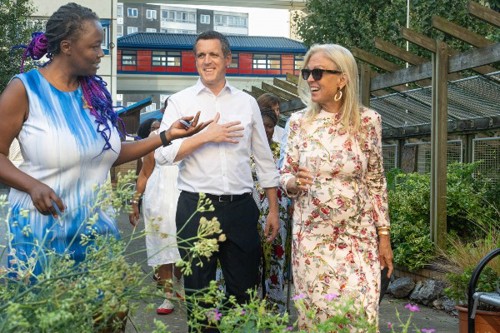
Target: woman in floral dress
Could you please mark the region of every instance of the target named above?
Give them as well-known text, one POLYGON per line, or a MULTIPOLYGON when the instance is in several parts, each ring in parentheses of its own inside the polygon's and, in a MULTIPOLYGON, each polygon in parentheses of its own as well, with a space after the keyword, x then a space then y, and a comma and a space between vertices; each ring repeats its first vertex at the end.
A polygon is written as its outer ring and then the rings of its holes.
MULTIPOLYGON (((352 54, 346 49, 337 44, 313 45, 306 55, 299 85, 299 92, 307 107, 305 111, 294 114, 291 118, 285 161, 281 171, 281 185, 294 200, 292 247, 292 265, 295 291, 304 302, 304 309, 299 309, 299 324, 302 329, 308 329, 336 314, 335 306, 350 300, 354 301, 357 310, 364 314, 373 326, 378 325, 380 276, 382 267, 388 267, 388 277, 392 272, 392 251, 390 245, 386 183, 383 170, 381 142, 381 119, 378 113, 359 104, 357 66, 352 54)), ((353 316, 349 327, 354 331, 360 329, 356 325, 357 316, 353 316)))
MULTIPOLYGON (((276 193, 278 194, 280 228, 277 236, 272 243, 262 241, 262 248, 263 252, 260 270, 261 277, 259 281, 261 282, 260 288, 263 295, 271 306, 280 313, 286 312, 287 283, 285 273, 286 267, 290 253, 289 241, 290 237, 290 224, 288 211, 289 205, 289 199, 280 187, 276 193)), ((265 241, 264 230, 267 216, 269 212, 269 202, 264 191, 260 186, 254 173, 255 186, 253 194, 260 211, 260 215, 258 227, 261 239, 265 241)), ((280 144, 272 140, 274 131, 277 124, 277 114, 271 109, 261 110, 264 125, 268 139, 275 161, 279 160, 280 144)))

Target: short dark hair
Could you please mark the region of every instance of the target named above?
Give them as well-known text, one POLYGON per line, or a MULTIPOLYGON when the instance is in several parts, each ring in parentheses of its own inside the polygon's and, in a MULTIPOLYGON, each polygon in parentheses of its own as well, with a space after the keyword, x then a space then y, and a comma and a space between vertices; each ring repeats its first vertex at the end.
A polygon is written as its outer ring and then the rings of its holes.
POLYGON ((148 119, 147 119, 140 124, 138 129, 137 132, 137 136, 141 138, 142 139, 144 139, 148 137, 151 131, 151 124, 159 119, 154 118, 150 118, 148 119))
POLYGON ((266 108, 261 110, 261 115, 263 119, 266 117, 267 117, 271 120, 275 127, 277 124, 278 120, 276 114, 273 110, 269 108, 266 108))
POLYGON ((264 93, 257 98, 257 102, 259 106, 260 109, 269 108, 275 107, 273 106, 277 104, 279 105, 280 103, 280 98, 276 95, 272 93, 264 93))
POLYGON ((216 31, 210 30, 211 31, 206 31, 199 34, 196 39, 195 43, 193 47, 193 51, 196 55, 196 46, 199 40, 206 40, 217 39, 220 41, 224 57, 229 56, 227 55, 231 54, 230 45, 228 39, 222 34, 216 31))

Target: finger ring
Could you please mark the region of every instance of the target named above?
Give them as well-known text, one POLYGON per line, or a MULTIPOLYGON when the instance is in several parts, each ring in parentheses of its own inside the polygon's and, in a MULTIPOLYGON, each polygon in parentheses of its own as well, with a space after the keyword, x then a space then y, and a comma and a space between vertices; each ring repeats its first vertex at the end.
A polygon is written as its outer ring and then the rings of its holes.
POLYGON ((297 178, 295 184, 296 182, 296 186, 300 186, 302 184, 299 178, 297 178))

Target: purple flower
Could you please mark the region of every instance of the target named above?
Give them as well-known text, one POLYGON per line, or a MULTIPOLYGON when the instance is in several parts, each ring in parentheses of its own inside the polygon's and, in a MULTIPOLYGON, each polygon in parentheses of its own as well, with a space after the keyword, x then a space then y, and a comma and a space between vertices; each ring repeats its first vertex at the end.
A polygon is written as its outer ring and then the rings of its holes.
POLYGON ((245 313, 247 312, 243 309, 242 309, 240 314, 243 315, 247 314, 245 313))
POLYGON ((388 329, 392 329, 393 327, 393 326, 392 322, 388 322, 387 325, 388 329))
POLYGON ((326 293, 325 298, 327 301, 332 301, 332 300, 337 298, 338 296, 338 294, 334 293, 329 293, 331 294, 327 294, 326 293))
POLYGON ((422 328, 421 331, 423 333, 432 333, 436 332, 436 330, 432 328, 427 328, 429 329, 425 328, 422 328))
POLYGON ((221 319, 222 315, 223 314, 219 312, 218 309, 212 309, 207 311, 206 315, 209 321, 214 322, 218 321, 221 319))
POLYGON ((289 326, 284 330, 288 331, 292 331, 293 330, 293 326, 289 326))
POLYGON ((303 299, 305 298, 305 294, 303 293, 296 295, 293 297, 292 296, 292 300, 296 301, 297 300, 303 299))
POLYGON ((405 308, 412 312, 419 312, 420 310, 421 309, 417 306, 419 305, 413 305, 410 303, 409 303, 405 305, 405 308))

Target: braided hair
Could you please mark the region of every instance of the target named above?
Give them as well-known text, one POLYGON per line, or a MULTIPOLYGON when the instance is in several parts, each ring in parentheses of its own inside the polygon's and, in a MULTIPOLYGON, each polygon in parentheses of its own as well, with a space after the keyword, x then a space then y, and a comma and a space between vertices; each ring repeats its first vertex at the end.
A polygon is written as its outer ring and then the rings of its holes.
MULTIPOLYGON (((21 64, 21 73, 24 69, 24 63, 27 57, 29 57, 34 60, 38 60, 45 56, 49 59, 49 64, 53 56, 61 53, 61 41, 69 39, 76 39, 83 30, 84 22, 89 21, 99 20, 97 14, 90 9, 74 3, 69 3, 60 7, 48 20, 45 33, 39 32, 32 33, 32 39, 29 45, 25 47, 21 64)), ((110 141, 111 131, 108 121, 117 128, 122 139, 124 135, 120 127, 123 128, 123 123, 113 108, 111 95, 106 87, 107 83, 98 75, 91 76, 81 76, 78 78, 83 94, 85 107, 88 107, 97 124, 97 131, 105 140, 104 150, 112 149, 110 141)))

